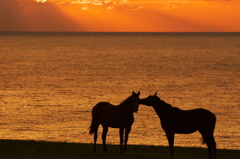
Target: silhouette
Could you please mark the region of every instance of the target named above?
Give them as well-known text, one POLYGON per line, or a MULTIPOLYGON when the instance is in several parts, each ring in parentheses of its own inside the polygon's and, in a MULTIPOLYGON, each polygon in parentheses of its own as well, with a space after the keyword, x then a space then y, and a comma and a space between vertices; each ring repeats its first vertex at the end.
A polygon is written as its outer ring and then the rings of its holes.
POLYGON ((204 141, 205 142, 202 142, 207 144, 209 154, 209 158, 213 158, 212 157, 216 158, 216 143, 213 135, 215 127, 216 119, 215 115, 211 112, 209 110, 198 108, 200 109, 186 110, 182 110, 178 108, 174 107, 160 99, 157 95, 157 93, 156 92, 154 96, 149 96, 146 98, 140 100, 140 104, 143 104, 148 106, 152 106, 155 110, 161 121, 161 125, 166 134, 170 148, 171 155, 170 158, 173 158, 174 154, 174 149, 173 151, 174 143, 174 135, 175 133, 186 134, 192 133, 198 130, 202 136, 204 141))
POLYGON ((129 135, 131 128, 132 125, 134 121, 134 117, 133 113, 138 111, 139 103, 139 98, 140 92, 136 93, 133 91, 131 96, 127 98, 127 99, 117 106, 115 106, 107 102, 101 102, 95 105, 92 110, 92 122, 90 128, 89 134, 94 134, 94 152, 96 152, 96 146, 98 129, 100 124, 101 124, 103 128, 102 137, 103 145, 103 149, 106 153, 107 152, 106 141, 106 136, 108 131, 108 127, 117 128, 119 128, 120 138, 120 151, 122 154, 123 150, 123 140, 124 142, 124 152, 128 151, 127 150, 128 135, 129 135), (124 130, 125 132, 125 140, 124 137, 124 130))

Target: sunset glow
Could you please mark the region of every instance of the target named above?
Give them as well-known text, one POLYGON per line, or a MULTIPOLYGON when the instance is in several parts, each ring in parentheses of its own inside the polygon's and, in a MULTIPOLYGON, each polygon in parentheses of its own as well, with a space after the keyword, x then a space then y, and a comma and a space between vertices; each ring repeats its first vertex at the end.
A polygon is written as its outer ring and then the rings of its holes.
POLYGON ((155 0, 150 1, 138 0, 4 0, 0 2, 0 31, 92 31, 97 32, 101 31, 108 32, 116 31, 125 32, 240 32, 240 10, 240 1, 177 1, 155 0))

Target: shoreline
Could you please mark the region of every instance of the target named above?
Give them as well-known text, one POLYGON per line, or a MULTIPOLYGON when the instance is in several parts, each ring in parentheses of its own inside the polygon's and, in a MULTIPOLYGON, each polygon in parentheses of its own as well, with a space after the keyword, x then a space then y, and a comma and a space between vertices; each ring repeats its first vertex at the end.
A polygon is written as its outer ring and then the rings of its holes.
MULTIPOLYGON (((6 159, 19 158, 17 159, 26 158, 33 158, 37 159, 56 158, 60 159, 65 158, 79 158, 83 159, 102 158, 106 159, 115 158, 124 158, 139 159, 148 157, 155 158, 169 158, 169 146, 157 146, 135 145, 128 145, 128 152, 125 154, 120 154, 119 151, 120 148, 119 145, 107 145, 108 153, 104 153, 102 150, 102 145, 100 144, 97 145, 97 151, 95 154, 93 151, 93 144, 76 143, 58 142, 41 141, 25 140, 0 140, 0 159, 6 159)), ((208 158, 207 148, 182 147, 175 147, 175 159, 179 159, 186 158, 190 159, 192 158, 197 159, 208 158)), ((217 149, 218 159, 238 159, 240 156, 240 150, 217 149)))

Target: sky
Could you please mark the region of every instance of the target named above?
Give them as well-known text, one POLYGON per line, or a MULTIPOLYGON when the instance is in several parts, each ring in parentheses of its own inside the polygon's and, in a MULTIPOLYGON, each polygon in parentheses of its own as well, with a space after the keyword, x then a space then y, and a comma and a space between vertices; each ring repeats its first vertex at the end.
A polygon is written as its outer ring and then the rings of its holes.
POLYGON ((213 0, 209 1, 197 0, 0 0, 0 31, 24 31, 69 32, 240 32, 240 0, 213 0))

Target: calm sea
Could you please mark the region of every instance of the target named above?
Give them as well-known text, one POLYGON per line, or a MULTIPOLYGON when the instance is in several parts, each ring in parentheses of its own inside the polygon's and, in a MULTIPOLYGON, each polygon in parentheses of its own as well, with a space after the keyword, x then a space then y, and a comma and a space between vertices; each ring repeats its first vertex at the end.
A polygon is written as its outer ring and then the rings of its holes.
MULTIPOLYGON (((188 109, 203 108, 208 109, 214 113, 217 117, 215 136, 218 148, 240 150, 240 48, 240 33, 235 33, 0 33, 0 139, 10 139, 35 140, 87 143, 93 143, 93 136, 88 135, 88 130, 91 120, 91 108, 100 101, 106 101, 116 105, 131 95, 131 91, 141 91, 140 97, 144 98, 157 92, 160 98, 173 106, 186 110, 188 109)), ((129 144, 159 145, 168 146, 167 139, 160 125, 160 121, 153 108, 141 105, 138 113, 135 114, 135 120, 130 135, 129 144)), ((197 132, 189 135, 175 135, 175 146, 207 147, 201 144, 201 135, 197 132)), ((107 144, 119 144, 118 129, 109 129, 107 144)))

